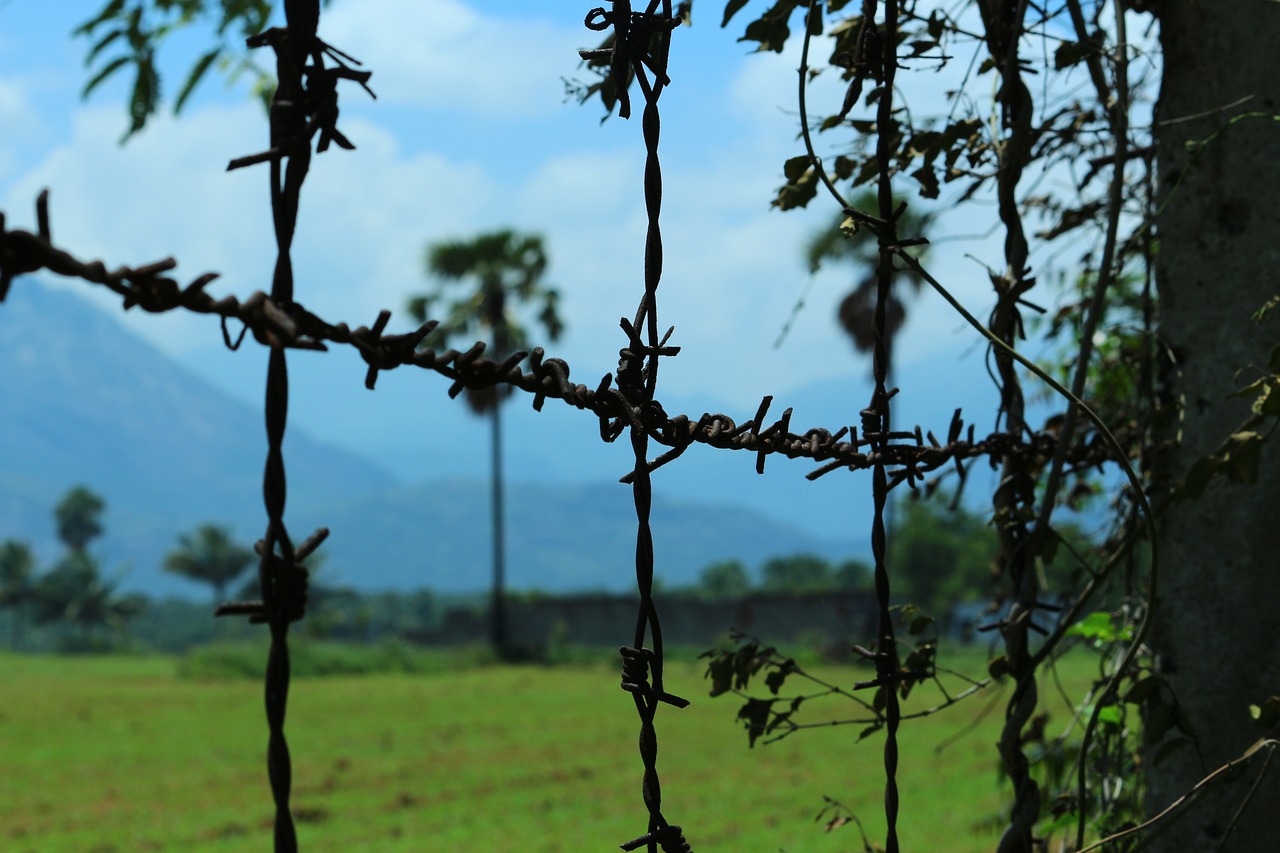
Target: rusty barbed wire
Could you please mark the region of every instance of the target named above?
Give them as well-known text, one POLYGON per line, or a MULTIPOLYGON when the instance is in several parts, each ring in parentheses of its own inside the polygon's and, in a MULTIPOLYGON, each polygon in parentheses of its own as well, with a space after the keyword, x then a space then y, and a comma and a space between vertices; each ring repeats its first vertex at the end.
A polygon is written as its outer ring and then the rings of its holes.
MULTIPOLYGON (((877 643, 873 657, 877 676, 867 687, 874 686, 884 698, 885 740, 883 755, 885 778, 886 853, 899 853, 898 824, 900 806, 897 773, 899 758, 897 735, 902 716, 898 692, 902 676, 891 608, 891 580, 886 562, 888 542, 884 516, 890 490, 884 455, 879 452, 872 470, 873 515, 871 534, 878 613, 877 643)), ((891 427, 891 394, 886 386, 889 361, 886 311, 895 272, 891 254, 899 247, 896 220, 902 211, 895 212, 891 174, 887 167, 879 171, 878 189, 879 215, 886 225, 877 231, 879 255, 874 322, 873 370, 875 386, 869 406, 862 413, 864 431, 884 435, 872 445, 873 451, 882 451, 894 437, 891 427)), ((884 164, 892 160, 890 133, 883 130, 894 126, 894 85, 897 63, 898 6, 896 0, 885 0, 883 40, 872 39, 882 45, 882 55, 876 59, 885 84, 878 106, 877 155, 884 164)), ((865 2, 861 36, 879 31, 875 20, 876 0, 865 2)))
POLYGON ((666 346, 673 329, 659 336, 656 293, 662 277, 663 249, 660 222, 662 183, 659 153, 660 127, 659 97, 669 82, 667 70, 671 34, 680 21, 672 15, 671 0, 652 0, 643 13, 634 13, 628 0, 614 0, 611 12, 599 7, 589 11, 583 23, 595 32, 613 27, 612 72, 618 87, 621 118, 630 117, 626 80, 628 66, 634 74, 646 101, 641 122, 647 157, 643 183, 647 222, 644 258, 644 292, 633 321, 620 320, 628 343, 620 350, 615 391, 627 405, 627 423, 601 421, 601 437, 610 442, 628 427, 635 462, 630 479, 637 522, 635 570, 640 602, 632 647, 619 648, 623 659, 622 688, 631 693, 641 725, 638 744, 643 767, 642 798, 648 814, 647 833, 620 846, 629 852, 645 846, 651 853, 691 853, 681 826, 669 823, 662 812, 661 786, 657 766, 658 739, 654 722, 660 703, 684 709, 689 702, 664 691, 664 652, 660 619, 653 597, 654 549, 650 518, 652 503, 651 474, 659 465, 648 462, 650 434, 643 415, 662 410, 654 402, 660 358, 677 355, 679 348, 666 346), (652 648, 645 648, 646 633, 652 638, 652 648), (646 69, 654 75, 650 83, 646 69))
MULTIPOLYGON (((914 485, 951 465, 961 478, 967 474, 966 462, 982 458, 1023 456, 1033 468, 1052 458, 1058 440, 1054 429, 1016 434, 998 430, 980 438, 956 409, 942 440, 931 430, 895 431, 885 436, 862 432, 857 425, 792 431, 790 408, 771 424, 766 418, 775 398, 766 395, 754 415, 740 422, 727 413, 669 416, 658 399, 637 411, 614 386, 614 376, 606 373, 593 388, 571 381, 571 366, 563 359, 548 357, 542 348, 512 353, 500 362, 481 357, 487 346, 480 341, 465 350, 417 348, 438 323, 432 319, 410 334, 384 334, 393 313, 382 310, 371 327, 327 322, 296 301, 283 306, 259 290, 242 301, 234 296, 215 298, 204 290, 220 275, 206 272, 183 286, 166 274, 179 266, 173 258, 109 270, 101 260, 83 261, 53 244, 49 233, 48 192, 42 191, 35 202, 39 232, 7 228, 5 214, 0 211, 0 295, 17 276, 45 271, 103 286, 120 296, 125 310, 137 307, 152 314, 180 310, 219 317, 225 345, 235 350, 250 333, 261 345, 326 352, 331 344, 353 347, 367 364, 365 387, 374 389, 379 372, 413 366, 451 379, 450 396, 503 383, 532 395, 532 406, 539 411, 549 398, 592 413, 600 420, 602 438, 612 443, 632 421, 642 423, 651 440, 671 449, 647 462, 650 472, 676 459, 694 443, 755 454, 757 471, 762 471, 768 455, 819 462, 805 477, 814 480, 838 470, 869 470, 877 457, 886 461, 890 489, 904 482, 914 485), (889 443, 874 451, 869 444, 882 438, 913 443, 889 443), (227 324, 232 321, 242 324, 241 332, 233 337, 227 324)), ((1067 460, 1075 472, 1114 461, 1115 455, 1096 434, 1070 447, 1067 460)), ((634 471, 621 480, 630 484, 634 471)))
MULTIPOLYGON (((294 283, 290 251, 295 231, 301 190, 310 167, 312 138, 319 132, 318 151, 323 152, 333 141, 346 150, 355 147, 337 128, 337 84, 340 79, 356 80, 368 91, 369 72, 355 71, 342 61, 348 57, 318 39, 319 0, 285 0, 286 27, 270 29, 248 39, 249 47, 270 47, 276 55, 277 85, 269 110, 270 148, 266 153, 231 162, 229 170, 268 161, 274 231, 278 249, 272 282, 271 299, 276 307, 287 310, 294 302, 294 283), (337 60, 337 68, 326 68, 325 57, 337 60)), ((221 606, 214 615, 249 615, 252 622, 267 623, 271 636, 265 680, 265 706, 268 725, 268 774, 275 807, 273 834, 276 853, 297 853, 297 835, 289 807, 293 768, 284 729, 291 669, 287 634, 291 623, 305 617, 309 575, 302 563, 329 535, 323 527, 295 549, 284 519, 287 491, 283 446, 289 398, 286 345, 280 340, 270 345, 266 387, 265 414, 268 449, 263 478, 263 500, 268 520, 265 535, 256 545, 262 601, 221 606)))
MULTIPOLYGON (((979 438, 956 409, 942 441, 932 430, 894 431, 885 436, 861 431, 857 425, 792 431, 790 408, 772 423, 766 419, 775 398, 766 395, 754 415, 740 422, 727 413, 669 415, 657 399, 637 412, 605 374, 594 388, 571 381, 571 366, 563 359, 548 357, 542 348, 512 353, 500 362, 481 357, 487 346, 480 341, 465 350, 417 348, 439 322, 431 320, 409 334, 384 334, 393 314, 382 310, 371 327, 326 322, 296 301, 284 307, 260 290, 241 300, 234 296, 216 298, 204 291, 220 275, 207 272, 183 286, 166 274, 178 267, 172 257, 138 266, 109 269, 101 260, 82 261, 52 243, 47 226, 42 233, 7 228, 5 214, 0 211, 0 295, 17 276, 44 271, 106 287, 121 297, 123 308, 158 313, 180 310, 220 317, 225 345, 235 350, 250 333, 261 345, 326 352, 330 344, 353 347, 367 364, 365 387, 374 389, 379 372, 409 366, 431 371, 452 380, 448 395, 504 384, 531 394, 533 407, 539 411, 549 398, 592 413, 600 420, 602 438, 612 443, 632 421, 642 424, 651 440, 671 449, 647 462, 650 472, 673 461, 694 444, 753 453, 760 472, 770 454, 820 463, 805 476, 814 480, 838 470, 868 470, 879 457, 887 463, 889 489, 905 482, 913 486, 951 465, 961 478, 967 474, 966 462, 982 458, 1023 456, 1033 468, 1051 459, 1058 442, 1053 429, 1019 435, 999 430, 979 438), (912 444, 888 443, 873 451, 869 445, 883 438, 912 444), (244 327, 234 338, 226 324, 236 321, 244 327)), ((1071 446, 1066 457, 1074 472, 1114 461, 1115 455, 1096 434, 1071 446)), ((44 190, 36 199, 37 220, 48 224, 48 193, 44 190)), ((621 482, 631 483, 632 471, 621 482)))
POLYGON ((654 86, 659 90, 670 83, 667 71, 666 51, 671 31, 680 24, 680 19, 672 15, 670 3, 662 3, 663 15, 656 14, 659 2, 652 0, 644 13, 633 12, 629 0, 613 0, 611 10, 598 6, 589 11, 584 22, 587 28, 598 32, 613 29, 613 43, 611 47, 591 50, 579 50, 579 56, 586 61, 608 61, 619 105, 619 117, 625 119, 631 116, 628 74, 634 74, 648 103, 652 88, 644 72, 646 68, 654 75, 654 86), (661 56, 653 56, 652 47, 657 42, 661 56))
MULTIPOLYGON (((1014 788, 1014 801, 997 847, 998 853, 1030 853, 1036 847, 1035 830, 1041 811, 1041 793, 1025 750, 1028 740, 1025 733, 1038 707, 1036 669, 1029 645, 1036 611, 1041 607, 1035 566, 1035 543, 1042 533, 1031 529, 1028 521, 1035 517, 1036 469, 1014 454, 1003 457, 1001 479, 991 498, 1000 546, 997 562, 1002 577, 1007 580, 1007 612, 997 625, 1004 642, 1008 671, 1015 684, 997 747, 1005 773, 1014 788)), ((1014 3, 980 7, 988 50, 1001 79, 1000 112, 1004 138, 998 153, 996 188, 999 216, 1005 229, 1005 274, 996 280, 997 302, 987 325, 996 336, 1011 347, 1024 332, 1018 304, 1035 283, 1028 264, 1029 248, 1018 200, 1019 182, 1030 158, 1034 137, 1032 125, 1034 106, 1017 57, 1028 4, 1014 3)), ((1024 396, 1015 361, 1001 348, 993 352, 1005 426, 1012 433, 1026 431, 1024 396)))

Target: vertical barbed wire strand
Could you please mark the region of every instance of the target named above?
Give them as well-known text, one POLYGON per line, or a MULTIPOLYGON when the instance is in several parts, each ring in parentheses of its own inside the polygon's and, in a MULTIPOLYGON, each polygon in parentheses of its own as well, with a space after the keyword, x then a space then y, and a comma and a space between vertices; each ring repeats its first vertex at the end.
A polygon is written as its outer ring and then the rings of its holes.
POLYGON ((665 88, 671 32, 680 20, 673 17, 671 0, 651 0, 643 13, 634 13, 626 0, 614 0, 611 12, 598 7, 587 14, 586 25, 596 31, 611 23, 614 31, 613 76, 624 80, 620 100, 625 94, 625 71, 629 66, 645 98, 641 125, 646 149, 644 188, 647 223, 644 262, 644 292, 633 321, 620 321, 629 341, 621 351, 617 379, 620 393, 625 397, 632 413, 629 434, 635 459, 631 480, 637 523, 635 570, 640 601, 632 646, 619 648, 623 659, 622 688, 631 693, 641 724, 638 746, 643 766, 642 796, 648 815, 647 833, 620 846, 629 852, 644 847, 651 853, 692 853, 679 825, 670 824, 662 814, 661 786, 657 767, 658 741, 654 719, 660 702, 684 708, 688 702, 665 692, 663 684, 664 655, 660 620, 653 598, 654 548, 650 519, 652 500, 651 469, 647 459, 650 423, 657 412, 654 401, 660 357, 677 353, 678 349, 665 347, 666 339, 659 336, 656 296, 663 270, 663 248, 660 224, 662 181, 659 155, 660 125, 659 97, 665 88), (645 648, 646 633, 652 636, 652 649, 645 648), (651 83, 647 76, 646 67, 654 75, 651 83))
MULTIPOLYGON (((1036 489, 1035 478, 1028 459, 1010 454, 1003 459, 1000 482, 993 495, 993 506, 1000 545, 998 560, 1010 603, 999 628, 1004 642, 1010 676, 1015 684, 998 745, 1004 769, 1014 788, 1014 800, 1007 825, 997 846, 998 853, 1031 853, 1035 846, 1034 832, 1041 810, 1041 794, 1024 749, 1024 731, 1039 704, 1035 662, 1028 648, 1039 594, 1028 522, 1034 511, 1036 489)), ((1004 276, 997 282, 998 297, 989 325, 993 333, 1011 349, 1023 332, 1018 302, 1035 283, 1028 266, 1028 246, 1017 195, 1020 180, 1031 153, 1033 100, 1023 79, 1018 53, 1027 7, 1026 0, 980 6, 988 48, 1002 82, 1000 102, 1002 138, 999 150, 997 193, 999 215, 1006 232, 1004 276)), ((1024 396, 1014 360, 1001 348, 994 351, 1006 432, 1020 436, 1027 432, 1024 396)))
MULTIPOLYGON (((284 730, 290 677, 288 630, 294 616, 292 602, 282 601, 282 593, 293 590, 285 578, 296 565, 296 557, 284 520, 287 489, 282 447, 287 418, 289 390, 285 347, 273 346, 270 351, 266 395, 268 452, 264 475, 264 503, 269 520, 260 556, 259 575, 271 639, 267 669, 265 704, 269 729, 268 770, 275 806, 274 839, 276 853, 297 853, 297 838, 289 806, 292 777, 291 759, 284 730)), ((270 111, 270 139, 273 150, 305 135, 306 117, 303 107, 303 68, 318 27, 319 0, 289 0, 285 4, 286 30, 280 44, 276 45, 278 80, 270 111)), ((285 307, 293 303, 293 279, 290 252, 296 224, 300 192, 310 164, 311 147, 308 139, 290 147, 282 177, 282 157, 271 160, 270 169, 272 212, 278 251, 272 282, 272 298, 285 307)))
MULTIPOLYGON (((863 412, 864 436, 871 426, 878 438, 872 445, 872 453, 877 455, 872 475, 873 502, 872 539, 875 585, 879 613, 876 662, 878 689, 885 692, 886 741, 884 746, 886 837, 886 853, 899 853, 897 825, 899 809, 899 794, 896 776, 899 758, 897 735, 901 716, 897 680, 899 664, 890 603, 891 585, 886 561, 887 537, 884 515, 888 498, 886 462, 880 453, 888 442, 891 431, 891 393, 887 387, 888 357, 886 342, 886 309, 892 287, 894 250, 898 244, 891 171, 895 120, 893 116, 894 83, 897 61, 898 0, 884 0, 885 37, 879 42, 883 45, 882 64, 884 84, 877 115, 877 154, 880 165, 878 180, 878 215, 887 224, 879 233, 879 257, 874 321, 875 337, 873 360, 875 386, 869 410, 863 412)), ((875 27, 874 18, 865 25, 875 27)))
MULTIPOLYGON (((289 807, 292 779, 291 760, 284 729, 290 678, 288 632, 290 623, 304 618, 309 574, 302 564, 326 538, 329 530, 322 528, 295 548, 284 521, 287 491, 283 444, 287 422, 289 390, 286 349, 299 345, 299 324, 316 319, 295 302, 291 252, 301 192, 312 159, 311 139, 318 134, 317 151, 324 152, 332 142, 347 150, 355 147, 337 128, 337 85, 340 80, 356 81, 372 96, 368 83, 371 72, 354 68, 360 62, 318 39, 320 0, 285 0, 285 27, 270 28, 247 38, 249 48, 270 47, 276 54, 277 84, 269 110, 270 148, 265 152, 231 160, 228 171, 269 161, 270 196, 277 249, 270 298, 258 293, 248 301, 260 303, 265 315, 272 314, 271 329, 254 335, 270 348, 264 408, 268 446, 263 478, 263 500, 268 520, 265 535, 256 545, 262 601, 221 604, 214 615, 247 615, 253 623, 267 623, 271 634, 265 683, 265 707, 269 731, 267 758, 269 780, 276 809, 273 834, 276 853, 297 853, 297 838, 289 807), (326 69, 325 55, 337 64, 326 69)), ((215 276, 205 275, 184 292, 184 298, 194 298, 215 276)), ((356 331, 377 338, 390 315, 385 311, 372 330, 356 331)), ((432 325, 428 325, 405 341, 415 347, 432 325)), ((223 327, 224 340, 231 349, 239 347, 223 327)))

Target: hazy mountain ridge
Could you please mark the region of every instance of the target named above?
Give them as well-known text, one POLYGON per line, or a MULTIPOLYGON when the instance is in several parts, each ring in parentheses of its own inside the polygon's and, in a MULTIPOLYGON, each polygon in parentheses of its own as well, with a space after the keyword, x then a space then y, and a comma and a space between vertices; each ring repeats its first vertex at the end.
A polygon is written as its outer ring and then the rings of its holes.
MULTIPOLYGON (((295 517, 306 531, 322 525, 332 530, 324 574, 345 585, 404 588, 427 586, 444 591, 472 590, 486 585, 490 572, 489 493, 484 482, 444 480, 380 490, 340 506, 295 517)), ((577 485, 514 483, 507 486, 507 574, 512 588, 560 591, 572 589, 617 590, 633 587, 636 522, 630 489, 619 484, 577 485)), ((733 557, 753 566, 766 556, 810 551, 835 560, 862 553, 855 543, 821 539, 739 508, 673 501, 657 495, 652 511, 657 576, 671 585, 690 584, 708 563, 733 557)))

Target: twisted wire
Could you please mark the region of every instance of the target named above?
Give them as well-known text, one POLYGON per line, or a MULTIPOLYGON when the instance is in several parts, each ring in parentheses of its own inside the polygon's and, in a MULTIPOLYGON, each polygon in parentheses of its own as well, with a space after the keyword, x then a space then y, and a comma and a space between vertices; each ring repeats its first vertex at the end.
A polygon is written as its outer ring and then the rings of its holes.
MULTIPOLYGON (((899 759, 897 736, 901 715, 897 681, 900 669, 890 603, 891 584, 886 562, 887 538, 884 517, 889 491, 885 460, 881 452, 891 437, 891 393, 887 387, 888 359, 886 310, 893 281, 893 252, 898 244, 890 169, 881 167, 878 188, 879 216, 888 225, 878 233, 879 255, 874 325, 873 367, 875 386, 869 408, 863 412, 865 436, 868 426, 875 429, 872 451, 875 461, 872 471, 873 513, 871 534, 878 613, 878 633, 875 659, 878 687, 885 697, 884 713, 886 737, 883 752, 885 776, 886 853, 899 853, 898 829, 899 795, 896 775, 899 759)), ((897 63, 897 30, 898 8, 896 0, 884 0, 885 37, 879 40, 883 55, 877 59, 885 82, 877 117, 877 153, 880 163, 886 164, 892 161, 894 81, 897 63)), ((874 14, 878 3, 863 4, 871 14, 863 21, 863 34, 877 32, 874 14)))
MULTIPOLYGON (((1034 471, 1022 457, 1008 456, 1002 460, 1002 476, 992 498, 1000 544, 999 565, 1008 582, 1009 608, 1000 625, 1010 675, 1015 683, 997 749, 1015 792, 1008 823, 998 843, 998 853, 1030 853, 1035 847, 1034 829, 1041 810, 1041 795, 1024 748, 1024 729, 1032 720, 1038 701, 1035 666, 1029 647, 1032 618, 1037 607, 1038 588, 1027 521, 1036 502, 1034 471)), ((1017 57, 1027 6, 1026 0, 1006 3, 980 5, 988 49, 1001 77, 1001 116, 1004 133, 999 152, 997 190, 999 215, 1006 232, 1005 248, 1006 268, 989 325, 994 335, 1011 347, 1023 333, 1018 301, 1035 283, 1028 269, 1029 250, 1017 196, 1021 176, 1031 156, 1033 103, 1017 57)), ((994 352, 1006 430, 1017 435, 1026 429, 1024 397, 1014 361, 1003 348, 994 352)))
MULTIPOLYGON (((1059 440, 1055 431, 994 432, 979 438, 956 410, 942 440, 930 430, 894 431, 888 437, 896 441, 871 454, 869 438, 855 425, 801 429, 791 425, 789 408, 773 423, 765 419, 774 398, 765 396, 754 416, 739 421, 725 413, 668 415, 657 398, 638 412, 605 374, 594 388, 574 382, 567 361, 547 357, 543 349, 513 353, 500 361, 484 358, 485 343, 477 342, 466 350, 417 348, 438 323, 431 320, 409 334, 384 334, 392 313, 383 310, 371 327, 328 323, 297 301, 284 306, 259 290, 242 301, 234 296, 215 298, 204 291, 219 275, 206 272, 183 287, 167 274, 178 266, 172 258, 137 266, 108 269, 101 260, 85 261, 54 245, 49 229, 48 192, 43 190, 36 198, 37 232, 6 228, 6 216, 0 211, 0 291, 18 276, 43 270, 104 286, 121 297, 125 310, 137 307, 152 313, 180 310, 220 317, 225 345, 234 349, 249 335, 265 346, 326 352, 329 343, 353 347, 366 363, 365 386, 373 389, 380 372, 407 365, 437 373, 451 380, 450 395, 504 384, 531 394, 533 408, 540 410, 548 398, 591 413, 600 420, 602 439, 612 441, 636 421, 643 425, 651 441, 671 449, 646 463, 651 471, 678 458, 694 443, 755 454, 758 471, 769 454, 818 463, 806 478, 817 479, 838 470, 869 470, 877 457, 887 463, 889 490, 905 480, 913 484, 952 465, 963 478, 970 459, 1025 457, 1028 468, 1052 459, 1059 440), (232 321, 242 324, 241 332, 233 337, 226 325, 232 321)), ((1069 446, 1066 459, 1074 471, 1121 458, 1099 431, 1069 446)), ((1132 430, 1116 430, 1117 444, 1126 445, 1134 438, 1132 430)), ((662 346, 659 354, 674 355, 679 347, 662 346)), ((630 484, 634 471, 621 479, 630 484)))
MULTIPOLYGON (((219 608, 216 615, 249 615, 252 621, 267 623, 271 640, 265 679, 265 708, 269 731, 267 764, 275 811, 273 826, 274 849, 278 853, 297 853, 297 836, 289 805, 292 783, 292 766, 285 729, 290 673, 288 634, 290 623, 304 618, 307 598, 308 574, 302 563, 329 534, 323 528, 295 549, 284 521, 288 482, 282 448, 287 424, 289 393, 285 340, 268 340, 269 354, 264 408, 268 448, 263 477, 263 501, 268 520, 263 539, 257 545, 262 602, 233 603, 219 608)), ((333 125, 337 120, 336 83, 342 76, 366 84, 369 72, 353 72, 340 62, 336 72, 324 68, 323 54, 344 56, 318 40, 319 0, 285 0, 286 27, 272 29, 249 39, 250 47, 269 46, 275 51, 278 81, 269 112, 270 146, 268 153, 234 161, 229 169, 269 161, 270 198, 277 251, 270 298, 276 310, 286 318, 295 311, 291 247, 295 232, 301 189, 310 167, 312 136, 320 132, 319 150, 324 151, 333 140, 346 149, 353 146, 333 125)))
MULTIPOLYGON (((282 445, 286 427, 289 392, 285 349, 277 346, 270 349, 265 402, 268 446, 264 477, 264 500, 268 522, 260 557, 259 575, 271 639, 266 677, 266 712, 269 726, 268 771, 275 806, 274 839, 276 853, 294 853, 297 849, 296 833, 289 807, 292 776, 291 760, 284 729, 290 677, 288 630, 291 616, 300 616, 304 603, 282 601, 280 581, 296 563, 296 556, 284 521, 287 487, 282 445)), ((305 131, 302 78, 307 46, 315 38, 319 12, 318 0, 285 2, 286 34, 274 43, 277 58, 278 86, 270 110, 270 138, 273 149, 305 131)), ((272 298, 285 306, 293 301, 293 281, 290 251, 296 224, 300 191, 310 165, 311 151, 309 143, 295 147, 270 163, 270 182, 273 222, 278 249, 272 283, 272 298)))
MULTIPOLYGON (((663 0, 659 16, 659 0, 652 0, 643 13, 635 13, 627 0, 614 0, 611 11, 592 9, 584 20, 587 27, 596 31, 613 26, 612 75, 623 84, 619 86, 620 114, 624 119, 630 114, 625 82, 628 66, 634 74, 646 101, 641 122, 646 152, 644 190, 647 224, 644 259, 644 292, 633 321, 620 320, 628 342, 620 351, 616 390, 625 406, 635 464, 630 479, 637 522, 635 572, 640 599, 632 647, 619 649, 623 659, 622 688, 631 693, 641 725, 638 745, 643 767, 642 798, 649 815, 646 834, 621 845, 623 850, 649 849, 680 853, 691 850, 680 826, 669 824, 663 814, 660 778, 657 769, 658 740, 654 720, 660 702, 684 708, 689 703, 663 690, 663 645, 660 619, 653 598, 654 547, 650 518, 652 502, 651 466, 648 460, 649 430, 644 423, 662 410, 654 402, 660 357, 679 351, 665 346, 670 333, 659 337, 656 294, 662 277, 663 249, 660 221, 662 182, 659 154, 660 126, 659 97, 669 81, 666 74, 671 32, 680 20, 673 18, 670 0, 663 0), (652 649, 644 647, 647 634, 652 636, 652 649)), ((601 421, 601 434, 608 441, 625 427, 601 421)))

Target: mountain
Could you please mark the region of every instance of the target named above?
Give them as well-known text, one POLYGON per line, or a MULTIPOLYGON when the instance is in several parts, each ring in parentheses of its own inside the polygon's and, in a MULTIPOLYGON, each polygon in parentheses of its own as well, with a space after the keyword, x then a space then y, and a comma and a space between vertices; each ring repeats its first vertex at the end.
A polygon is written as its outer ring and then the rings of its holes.
MULTIPOLYGON (((245 400, 260 398, 264 359, 256 344, 217 356, 239 379, 235 396, 129 333, 112 318, 73 293, 22 278, 0 306, 0 510, 0 538, 27 539, 46 563, 58 554, 51 509, 68 489, 82 483, 105 497, 105 536, 94 545, 108 573, 124 570, 122 589, 200 597, 208 590, 159 570, 178 534, 204 522, 228 524, 242 541, 256 539, 262 530, 261 473, 266 447, 261 409, 245 400)), ((461 428, 441 429, 441 411, 458 412, 439 389, 401 380, 402 370, 382 377, 377 395, 362 389, 360 363, 302 353, 290 358, 291 412, 285 447, 289 492, 286 521, 297 540, 321 525, 333 530, 323 570, 332 580, 367 590, 429 586, 445 591, 478 590, 488 584, 489 520, 484 424, 468 417, 461 428), (346 448, 310 437, 312 425, 331 435, 331 422, 347 423, 346 448), (385 444, 398 430, 401 442, 429 455, 407 462, 385 444), (385 468, 367 459, 366 449, 387 462, 385 468), (401 397, 381 393, 400 381, 401 397)), ((560 407, 545 421, 527 410, 511 416, 510 447, 520 473, 508 490, 509 572, 513 588, 622 589, 632 584, 635 526, 629 488, 598 480, 629 470, 629 447, 600 444, 594 421, 560 407), (595 480, 565 482, 565 470, 593 458, 595 480), (545 431, 539 447, 527 448, 532 425, 545 431)), ((707 563, 736 556, 752 565, 769 556, 809 551, 834 558, 866 554, 865 533, 808 531, 732 500, 735 486, 730 472, 727 481, 657 491, 653 512, 660 576, 670 584, 690 583, 707 563)), ((735 472, 753 469, 736 458, 735 472)))
MULTIPOLYGON (((146 571, 171 547, 178 531, 204 521, 231 524, 246 540, 262 525, 261 480, 266 447, 262 413, 227 396, 120 327, 114 320, 75 295, 24 279, 15 283, 0 313, 0 448, 0 535, 31 539, 46 558, 56 551, 51 509, 69 488, 81 483, 103 496, 109 506, 104 521, 109 535, 101 542, 108 565, 131 564, 138 573, 128 585, 154 573, 146 571)), ((394 478, 376 465, 348 451, 315 441, 299 430, 290 430, 286 438, 291 508, 328 503, 394 483, 394 478)))

